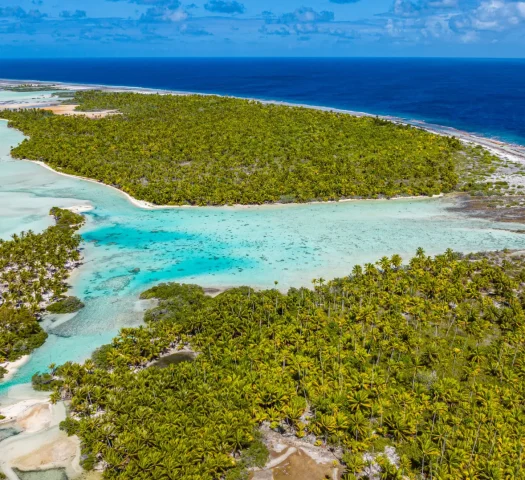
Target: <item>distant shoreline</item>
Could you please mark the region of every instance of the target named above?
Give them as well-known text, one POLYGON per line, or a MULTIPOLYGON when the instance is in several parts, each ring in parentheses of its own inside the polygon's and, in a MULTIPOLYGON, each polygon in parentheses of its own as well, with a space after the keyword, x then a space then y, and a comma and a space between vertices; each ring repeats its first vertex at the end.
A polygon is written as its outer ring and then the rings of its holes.
MULTIPOLYGON (((473 145, 479 145, 498 157, 525 165, 525 146, 500 141, 450 127, 425 123, 421 121, 412 121, 393 116, 377 115, 364 112, 340 109, 331 107, 301 104, 275 100, 263 100, 255 98, 218 94, 124 86, 114 86, 95 84, 84 84, 30 80, 18 80, 0 79, 0 90, 3 85, 14 86, 28 84, 39 86, 57 87, 68 90, 77 91, 93 89, 111 92, 123 92, 147 94, 180 95, 194 95, 215 96, 255 101, 264 104, 270 104, 306 108, 344 114, 359 117, 377 117, 397 124, 408 125, 439 135, 459 138, 462 142, 473 145)), ((104 185, 121 193, 136 207, 149 210, 179 208, 204 208, 209 206, 185 205, 156 205, 149 202, 137 199, 124 191, 95 179, 59 172, 43 162, 32 161, 55 173, 104 185)), ((208 207, 215 208, 234 208, 239 209, 270 206, 289 206, 374 200, 415 199, 430 199, 434 197, 422 196, 401 196, 388 199, 344 199, 332 201, 322 201, 281 203, 277 202, 258 205, 257 204, 214 205, 208 207)), ((45 108, 62 104, 59 98, 50 105, 35 105, 35 108, 45 108)))
MULTIPOLYGON (((152 94, 217 96, 221 97, 255 101, 264 104, 271 104, 306 108, 345 114, 360 117, 375 117, 390 121, 394 123, 413 126, 437 134, 447 136, 454 136, 462 140, 489 148, 508 149, 516 150, 519 155, 525 157, 525 145, 496 139, 484 136, 480 134, 444 125, 429 123, 423 120, 409 119, 392 115, 384 115, 320 105, 297 103, 286 101, 239 96, 230 94, 210 93, 194 91, 176 90, 158 88, 140 87, 121 85, 86 84, 71 82, 4 79, 0 78, 0 90, 2 85, 17 86, 28 84, 47 86, 56 86, 63 89, 75 91, 82 90, 100 90, 114 92, 122 92, 152 94)), ((56 104, 61 104, 57 99, 56 104)))

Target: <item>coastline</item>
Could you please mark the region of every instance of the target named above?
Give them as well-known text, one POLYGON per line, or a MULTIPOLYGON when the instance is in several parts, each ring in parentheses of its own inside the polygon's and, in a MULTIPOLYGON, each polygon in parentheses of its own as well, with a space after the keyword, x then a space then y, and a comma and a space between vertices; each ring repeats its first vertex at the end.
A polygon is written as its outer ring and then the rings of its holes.
MULTIPOLYGON (((58 175, 94 183, 105 187, 110 188, 126 197, 129 202, 138 208, 150 210, 157 209, 192 207, 190 206, 160 206, 154 205, 148 202, 136 199, 124 191, 117 188, 94 179, 89 178, 66 173, 55 170, 44 162, 35 160, 22 159, 22 161, 32 162, 58 175)), ((91 210, 95 207, 87 208, 89 207, 72 207, 69 209, 77 213, 79 213, 91 210)))
POLYGON ((14 361, 9 362, 9 361, 0 364, 0 366, 6 369, 7 373, 0 379, 0 383, 8 381, 12 379, 15 375, 18 370, 29 361, 31 354, 25 355, 14 361))
MULTIPOLYGON (((299 107, 344 114, 359 117, 378 117, 402 125, 409 125, 439 135, 456 137, 462 142, 469 145, 479 145, 503 160, 525 165, 525 145, 508 143, 464 131, 451 127, 431 124, 417 120, 409 120, 397 117, 385 115, 376 115, 364 112, 340 109, 331 107, 294 103, 276 100, 265 100, 254 98, 208 93, 190 92, 171 90, 138 87, 79 84, 74 83, 48 82, 33 80, 16 80, 0 79, 0 89, 5 85, 17 85, 28 83, 40 86, 53 86, 68 90, 77 91, 89 89, 97 89, 110 92, 126 92, 146 94, 179 95, 194 95, 215 96, 255 101, 264 104, 272 104, 293 107, 299 107)), ((444 196, 443 192, 432 197, 422 196, 401 196, 389 198, 371 199, 346 199, 323 201, 281 203, 277 202, 273 203, 242 205, 243 204, 202 206, 196 205, 156 205, 147 201, 136 199, 126 192, 97 180, 58 171, 43 162, 24 159, 38 164, 57 174, 92 182, 112 188, 124 195, 131 204, 140 209, 152 210, 190 208, 212 208, 241 209, 292 206, 378 200, 409 200, 430 199, 444 196)), ((60 99, 51 101, 52 105, 34 104, 34 108, 48 109, 62 104, 60 99)), ((25 108, 33 106, 29 104, 25 108)))
MULTIPOLYGON (((203 206, 197 205, 156 205, 146 201, 136 199, 126 192, 115 187, 97 180, 58 171, 45 163, 37 160, 22 159, 20 160, 34 163, 56 174, 101 185, 105 187, 110 188, 126 197, 131 204, 138 208, 148 210, 200 208, 227 209, 239 210, 253 208, 286 207, 291 207, 304 205, 327 204, 333 204, 351 202, 374 201, 411 200, 427 200, 445 197, 443 193, 431 196, 398 196, 389 198, 371 199, 347 199, 324 201, 281 203, 250 204, 218 205, 203 206)), ((94 208, 82 207, 72 207, 69 209, 77 213, 91 210, 94 208)))
POLYGON ((1 441, 0 471, 9 479, 15 480, 19 478, 14 471, 18 469, 24 472, 35 472, 35 474, 57 468, 64 469, 69 478, 78 478, 83 471, 80 465, 81 454, 79 438, 75 436, 70 437, 59 428, 59 423, 67 418, 67 411, 64 401, 53 404, 49 401, 48 394, 43 396, 35 394, 20 399, 15 403, 0 408, 0 412, 6 417, 0 424, 16 429, 18 433, 8 437, 1 441))
MULTIPOLYGON (((121 85, 85 84, 70 82, 32 80, 28 79, 24 80, 6 79, 0 78, 0 90, 3 85, 10 86, 16 86, 28 83, 40 86, 58 87, 65 90, 77 91, 94 89, 110 92, 121 92, 166 95, 178 95, 183 96, 190 95, 213 96, 253 101, 265 104, 281 105, 291 107, 298 107, 344 114, 359 117, 377 117, 397 124, 413 126, 442 136, 454 136, 464 141, 489 148, 494 148, 500 154, 518 155, 525 163, 525 144, 520 144, 489 137, 479 133, 459 129, 451 126, 429 123, 423 120, 410 119, 393 115, 377 114, 355 110, 343 109, 335 107, 291 102, 280 100, 256 98, 217 93, 207 93, 195 91, 173 90, 169 89, 140 87, 121 85)), ((49 106, 56 106, 61 105, 61 101, 57 99, 49 106)), ((44 104, 39 107, 44 108, 44 104)))
MULTIPOLYGON (((37 348, 33 348, 30 352, 13 361, 0 362, 0 366, 7 371, 0 379, 0 385, 7 383, 15 377, 20 368, 30 361, 33 352, 37 348)), ((46 312, 46 308, 53 303, 54 293, 50 290, 43 290, 42 297, 39 302, 38 307, 32 314, 39 323, 41 321, 46 312)), ((78 271, 78 267, 83 263, 83 257, 81 256, 78 261, 72 260, 66 260, 65 265, 66 275, 64 279, 64 283, 72 277, 73 273, 78 271)), ((76 205, 63 209, 79 214, 89 211, 93 209, 93 205, 76 205)), ((47 274, 52 276, 52 271, 48 265, 47 270, 47 274)), ((58 223, 55 217, 55 225, 58 223)), ((80 248, 76 251, 80 252, 80 248)))

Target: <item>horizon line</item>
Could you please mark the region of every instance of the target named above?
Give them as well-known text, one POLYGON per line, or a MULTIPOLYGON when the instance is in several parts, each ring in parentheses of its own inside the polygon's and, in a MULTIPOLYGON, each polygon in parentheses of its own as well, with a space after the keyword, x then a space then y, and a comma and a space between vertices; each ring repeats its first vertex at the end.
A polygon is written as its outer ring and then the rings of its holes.
POLYGON ((374 56, 369 56, 135 56, 92 56, 80 57, 69 56, 51 57, 0 57, 0 61, 7 61, 58 60, 102 60, 106 59, 111 60, 177 60, 244 60, 248 59, 261 60, 288 60, 292 59, 303 60, 343 60, 362 59, 397 60, 408 59, 412 60, 416 59, 421 60, 525 60, 525 57, 492 57, 470 56, 466 57, 454 56, 374 56))

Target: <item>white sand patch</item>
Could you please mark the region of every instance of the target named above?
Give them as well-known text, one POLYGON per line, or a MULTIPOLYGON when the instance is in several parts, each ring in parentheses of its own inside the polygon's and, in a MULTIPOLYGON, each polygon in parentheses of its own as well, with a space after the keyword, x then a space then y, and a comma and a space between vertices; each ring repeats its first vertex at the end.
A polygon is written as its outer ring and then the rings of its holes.
POLYGON ((7 418, 1 421, 0 420, 0 424, 10 422, 19 418, 23 418, 24 414, 30 411, 33 407, 47 403, 47 399, 37 398, 32 399, 26 399, 10 405, 0 407, 0 414, 7 418))
POLYGON ((278 457, 271 460, 265 465, 265 469, 271 469, 281 464, 293 454, 297 452, 297 449, 294 447, 289 447, 286 452, 278 457))
POLYGON ((287 445, 280 443, 278 443, 274 445, 273 448, 276 453, 280 453, 286 449, 287 447, 287 445))
POLYGON ((21 367, 29 361, 31 355, 26 355, 15 361, 0 363, 0 365, 8 371, 0 381, 5 381, 10 380, 21 367))
POLYGON ((53 468, 69 468, 77 455, 77 451, 79 447, 79 441, 77 437, 60 436, 52 441, 47 443, 25 455, 14 459, 11 463, 11 467, 17 468, 23 471, 42 470, 47 470, 53 468))
POLYGON ((52 411, 51 404, 46 402, 32 406, 17 416, 16 421, 18 425, 26 432, 33 433, 46 429, 52 424, 52 411))
POLYGON ((93 205, 89 204, 90 205, 80 205, 64 208, 74 213, 81 214, 90 211, 94 209, 93 205))
POLYGON ((294 435, 287 434, 283 435, 274 431, 269 429, 267 425, 262 425, 261 430, 266 446, 272 451, 279 453, 285 448, 289 447, 295 449, 294 451, 300 450, 318 464, 328 464, 338 459, 337 455, 334 452, 323 446, 316 446, 306 439, 300 439, 294 435))
POLYGON ((69 478, 74 478, 83 472, 79 464, 80 454, 80 441, 76 436, 68 437, 66 433, 59 430, 59 423, 66 418, 66 410, 63 402, 53 405, 49 403, 47 399, 36 398, 22 400, 10 406, 1 408, 12 417, 16 417, 16 424, 25 429, 21 434, 8 438, 0 443, 0 471, 4 472, 9 480, 19 480, 12 467, 22 470, 46 470, 52 468, 65 468, 69 478))

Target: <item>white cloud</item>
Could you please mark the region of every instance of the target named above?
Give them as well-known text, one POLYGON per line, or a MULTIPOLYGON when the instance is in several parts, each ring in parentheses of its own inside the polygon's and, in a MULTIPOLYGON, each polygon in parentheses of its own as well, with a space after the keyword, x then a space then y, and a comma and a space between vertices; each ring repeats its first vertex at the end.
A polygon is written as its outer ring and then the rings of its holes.
POLYGON ((519 26, 525 19, 525 2, 510 2, 502 0, 488 0, 482 2, 479 7, 472 12, 472 27, 477 30, 502 31, 519 26))
POLYGON ((461 35, 460 39, 462 43, 474 43, 478 41, 479 40, 479 36, 477 32, 473 31, 469 31, 462 35, 461 35))
POLYGON ((168 11, 164 16, 164 18, 173 22, 181 22, 187 19, 188 18, 188 14, 183 10, 179 9, 180 10, 172 11, 174 12, 168 11))
POLYGON ((495 39, 499 40, 508 33, 523 28, 525 24, 525 1, 501 0, 429 0, 393 0, 392 8, 388 19, 384 25, 384 32, 386 36, 399 38, 405 41, 414 41, 436 39, 453 42, 470 43, 481 41, 490 42, 495 39))

